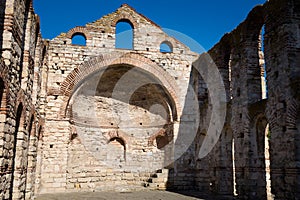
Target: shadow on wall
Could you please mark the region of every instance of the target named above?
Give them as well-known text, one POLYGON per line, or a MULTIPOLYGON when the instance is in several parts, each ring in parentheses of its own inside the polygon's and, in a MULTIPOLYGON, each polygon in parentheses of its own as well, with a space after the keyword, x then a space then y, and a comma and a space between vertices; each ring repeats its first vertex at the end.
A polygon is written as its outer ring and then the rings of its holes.
MULTIPOLYGON (((218 70, 211 70, 217 67, 210 62, 210 57, 205 54, 199 57, 199 62, 195 62, 191 72, 188 90, 183 107, 183 113, 180 120, 180 125, 178 131, 178 135, 175 142, 174 149, 174 160, 173 168, 168 170, 167 190, 189 196, 207 199, 224 199, 224 195, 222 196, 212 193, 209 183, 206 191, 204 190, 199 191, 199 181, 197 174, 199 173, 198 160, 203 158, 204 166, 209 167, 211 161, 209 157, 209 152, 215 150, 215 146, 220 139, 220 136, 223 131, 226 114, 226 95, 224 85, 218 74, 218 70), (188 192, 190 191, 198 191, 196 192, 188 192), (200 154, 202 157, 198 158, 200 154)), ((207 181, 213 182, 211 179, 211 174, 207 174, 207 181)), ((229 199, 233 198, 233 195, 225 197, 229 199)))
MULTIPOLYGON (((195 180, 194 175, 195 171, 195 156, 196 148, 195 144, 198 143, 200 138, 198 129, 199 121, 198 117, 199 115, 199 106, 197 102, 196 88, 194 86, 194 79, 195 79, 193 71, 190 75, 189 82, 188 91, 192 92, 188 92, 185 98, 180 124, 176 141, 174 141, 174 148, 173 150, 174 162, 172 165, 173 168, 169 169, 168 173, 167 190, 176 192, 180 191, 189 190, 196 190, 195 185, 195 180)), ((192 196, 196 194, 190 195, 192 196)))
POLYGON ((0 51, 2 55, 3 36, 4 26, 4 24, 5 10, 6 0, 0 0, 0 51))

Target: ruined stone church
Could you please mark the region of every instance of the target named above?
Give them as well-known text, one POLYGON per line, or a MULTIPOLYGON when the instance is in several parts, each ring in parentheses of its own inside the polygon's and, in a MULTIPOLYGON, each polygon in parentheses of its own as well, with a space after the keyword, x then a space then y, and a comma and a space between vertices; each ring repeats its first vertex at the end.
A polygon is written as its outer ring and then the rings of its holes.
POLYGON ((81 191, 126 191, 147 189, 158 190, 192 190, 234 197, 238 199, 300 199, 300 4, 299 0, 271 0, 252 9, 246 19, 231 32, 224 35, 217 44, 206 53, 198 54, 190 50, 187 46, 164 32, 161 27, 125 3, 114 12, 84 26, 75 27, 51 40, 42 39, 39 18, 34 12, 31 0, 0 0, 0 46, 1 50, 0 71, 0 199, 32 199, 40 194, 81 191), (118 48, 116 29, 121 22, 131 26, 131 48, 118 48), (80 44, 75 43, 75 37, 82 37, 84 42, 80 44))

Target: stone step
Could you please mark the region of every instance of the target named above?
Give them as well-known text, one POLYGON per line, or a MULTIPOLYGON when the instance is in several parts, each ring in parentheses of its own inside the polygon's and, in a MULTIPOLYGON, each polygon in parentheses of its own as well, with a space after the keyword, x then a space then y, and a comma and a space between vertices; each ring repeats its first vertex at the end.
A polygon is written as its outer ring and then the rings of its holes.
POLYGON ((170 181, 168 175, 169 177, 169 169, 160 169, 156 171, 156 173, 151 175, 151 176, 145 184, 144 182, 144 187, 149 187, 149 189, 158 190, 165 190, 167 189, 167 185, 170 185, 170 181))
POLYGON ((150 183, 164 183, 168 181, 168 178, 151 178, 147 181, 150 183))
POLYGON ((169 173, 169 169, 160 169, 155 172, 159 173, 168 174, 169 173))
POLYGON ((167 186, 166 183, 149 183, 149 187, 148 185, 149 189, 162 190, 166 190, 167 186))
POLYGON ((163 173, 155 173, 157 174, 153 174, 152 177, 153 178, 168 178, 169 176, 169 174, 163 173))

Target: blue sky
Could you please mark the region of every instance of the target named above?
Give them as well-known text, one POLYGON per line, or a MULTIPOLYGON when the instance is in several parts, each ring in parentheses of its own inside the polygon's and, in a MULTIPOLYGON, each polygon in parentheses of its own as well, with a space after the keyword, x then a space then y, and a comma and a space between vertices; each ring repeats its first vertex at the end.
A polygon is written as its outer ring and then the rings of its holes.
MULTIPOLYGON (((33 0, 35 12, 40 16, 42 36, 47 39, 52 39, 62 32, 66 32, 70 29, 76 26, 81 26, 98 19, 105 15, 114 11, 124 3, 126 3, 135 8, 137 12, 141 13, 149 18, 163 28, 169 29, 171 33, 178 33, 187 37, 191 38, 201 45, 207 50, 217 43, 224 34, 234 29, 238 24, 244 20, 251 9, 256 5, 262 4, 267 0, 177 0, 126 0, 74 0, 70 1, 64 0, 33 0)), ((188 40, 182 42, 190 43, 188 40)), ((185 39, 178 38, 180 41, 185 39)))

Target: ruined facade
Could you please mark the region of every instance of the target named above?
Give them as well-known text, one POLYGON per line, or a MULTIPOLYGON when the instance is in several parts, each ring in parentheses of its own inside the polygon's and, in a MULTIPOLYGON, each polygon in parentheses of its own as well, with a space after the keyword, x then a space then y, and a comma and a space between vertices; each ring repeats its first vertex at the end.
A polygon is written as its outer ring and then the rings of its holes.
POLYGON ((39 18, 34 13, 31 0, 2 0, 1 5, 1 37, 0 90, 1 176, 0 195, 2 199, 31 199, 38 194, 55 192, 124 190, 155 189, 198 190, 202 192, 233 196, 242 199, 300 199, 300 121, 299 99, 300 61, 300 3, 295 0, 272 0, 253 9, 245 20, 233 31, 224 35, 216 45, 206 53, 199 55, 191 51, 182 43, 164 33, 158 25, 125 4, 114 12, 82 27, 75 27, 50 41, 42 39, 39 27, 39 18), (116 33, 119 23, 127 23, 131 26, 132 46, 128 49, 118 48, 116 42, 120 34, 116 33), (75 36, 82 36, 84 44, 76 44, 75 36), (168 46, 168 51, 161 50, 161 46, 168 46), (222 126, 218 129, 218 122, 223 121, 222 126))

